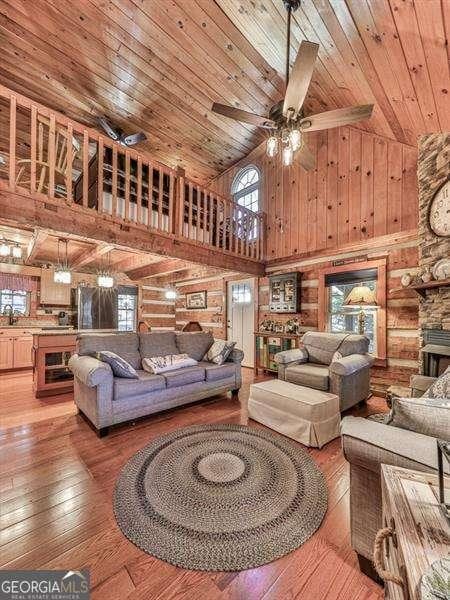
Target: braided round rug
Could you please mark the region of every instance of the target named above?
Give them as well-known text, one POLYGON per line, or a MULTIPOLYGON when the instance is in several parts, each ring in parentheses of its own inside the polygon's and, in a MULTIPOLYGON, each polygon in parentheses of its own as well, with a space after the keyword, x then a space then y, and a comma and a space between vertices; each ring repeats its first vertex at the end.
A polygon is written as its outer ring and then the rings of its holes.
POLYGON ((234 571, 252 568, 269 562, 296 549, 310 537, 320 525, 327 508, 327 490, 324 477, 308 454, 297 445, 275 433, 239 425, 201 425, 180 429, 158 438, 134 455, 123 469, 116 483, 114 509, 117 522, 125 536, 144 551, 173 565, 193 570, 234 571))

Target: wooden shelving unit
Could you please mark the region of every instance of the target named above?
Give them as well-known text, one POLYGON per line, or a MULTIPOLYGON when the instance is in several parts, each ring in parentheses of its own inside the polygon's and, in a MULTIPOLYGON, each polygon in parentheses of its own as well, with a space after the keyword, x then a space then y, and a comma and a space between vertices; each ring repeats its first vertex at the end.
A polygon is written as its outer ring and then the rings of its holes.
POLYGON ((255 340, 255 356, 256 374, 259 370, 276 373, 277 371, 277 365, 274 360, 274 355, 279 352, 292 349, 298 347, 299 343, 300 335, 277 332, 254 332, 255 340))
POLYGON ((450 278, 443 280, 433 280, 429 282, 420 284, 415 284, 404 287, 395 288, 389 291, 396 292, 410 289, 416 291, 420 296, 425 297, 426 293, 426 290, 435 288, 446 287, 450 287, 450 278))

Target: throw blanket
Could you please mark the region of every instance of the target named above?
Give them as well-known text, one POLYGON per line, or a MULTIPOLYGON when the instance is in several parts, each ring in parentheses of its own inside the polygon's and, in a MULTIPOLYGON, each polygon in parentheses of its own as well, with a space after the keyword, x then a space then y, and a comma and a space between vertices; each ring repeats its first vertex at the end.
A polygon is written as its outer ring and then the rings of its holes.
POLYGON ((163 372, 197 365, 197 361, 186 354, 174 354, 170 355, 148 358, 143 358, 142 363, 143 369, 148 372, 155 374, 158 374, 163 372))

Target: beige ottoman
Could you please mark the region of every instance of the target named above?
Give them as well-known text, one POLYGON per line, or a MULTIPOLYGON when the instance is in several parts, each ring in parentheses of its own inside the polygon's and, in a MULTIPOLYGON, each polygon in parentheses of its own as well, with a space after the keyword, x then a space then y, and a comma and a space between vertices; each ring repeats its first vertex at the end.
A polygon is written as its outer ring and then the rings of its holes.
POLYGON ((321 447, 331 440, 339 436, 340 416, 339 399, 336 395, 294 384, 281 380, 275 379, 251 385, 248 405, 249 417, 307 446, 321 447))

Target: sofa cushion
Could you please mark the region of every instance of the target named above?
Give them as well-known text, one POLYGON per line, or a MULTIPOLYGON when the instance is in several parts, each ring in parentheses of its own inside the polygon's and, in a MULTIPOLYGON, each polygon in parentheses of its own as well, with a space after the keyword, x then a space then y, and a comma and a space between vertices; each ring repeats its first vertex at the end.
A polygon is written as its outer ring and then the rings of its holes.
POLYGON ((133 380, 114 377, 113 386, 113 400, 120 400, 165 389, 166 387, 166 383, 164 377, 160 375, 154 375, 142 370, 138 370, 137 373, 138 378, 133 380))
POLYGON ((450 399, 450 365, 443 374, 441 374, 436 381, 435 380, 425 393, 425 396, 431 398, 446 398, 450 399))
POLYGON ((173 331, 164 331, 160 332, 155 332, 139 333, 139 350, 142 358, 150 358, 169 355, 179 354, 179 352, 176 343, 176 333, 173 331))
POLYGON ((186 354, 179 354, 175 355, 171 355, 149 358, 142 358, 142 366, 144 370, 150 373, 158 374, 164 372, 196 365, 197 361, 186 354))
POLYGON ((391 412, 387 424, 404 429, 406 429, 429 436, 445 440, 450 442, 450 398, 434 398, 422 397, 420 398, 393 398, 391 412))
POLYGON ((217 365, 221 365, 225 362, 235 346, 236 342, 229 342, 225 340, 215 340, 214 342, 206 354, 205 359, 217 365))
POLYGON ((205 367, 206 381, 215 381, 229 377, 235 376, 236 370, 236 365, 233 363, 226 363, 219 365, 211 363, 205 361, 198 364, 200 365, 198 366, 205 367))
POLYGON ((309 355, 309 361, 313 363, 328 365, 331 363, 336 352, 339 352, 340 356, 343 357, 353 354, 364 354, 368 351, 369 341, 365 336, 354 334, 343 333, 343 334, 320 332, 307 332, 302 336, 302 341, 309 355))
POLYGON ((95 353, 95 358, 109 365, 113 373, 114 377, 117 377, 127 379, 136 379, 138 378, 136 370, 125 360, 114 352, 106 351, 105 350, 95 353))
POLYGON ((135 369, 141 369, 141 357, 139 353, 139 339, 137 334, 133 333, 107 334, 81 334, 77 337, 78 355, 91 355, 100 351, 108 351, 113 352, 125 360, 135 369))
POLYGON ((316 364, 307 363, 286 367, 285 371, 286 381, 307 387, 319 390, 326 391, 329 389, 329 371, 328 367, 316 364))
POLYGON ((163 377, 165 378, 167 388, 180 387, 189 384, 199 382, 205 380, 205 369, 200 366, 193 366, 164 373, 163 377))
POLYGON ((209 332, 184 332, 176 335, 176 343, 178 347, 178 351, 175 353, 185 353, 196 360, 201 361, 212 345, 214 341, 213 335, 209 332))

